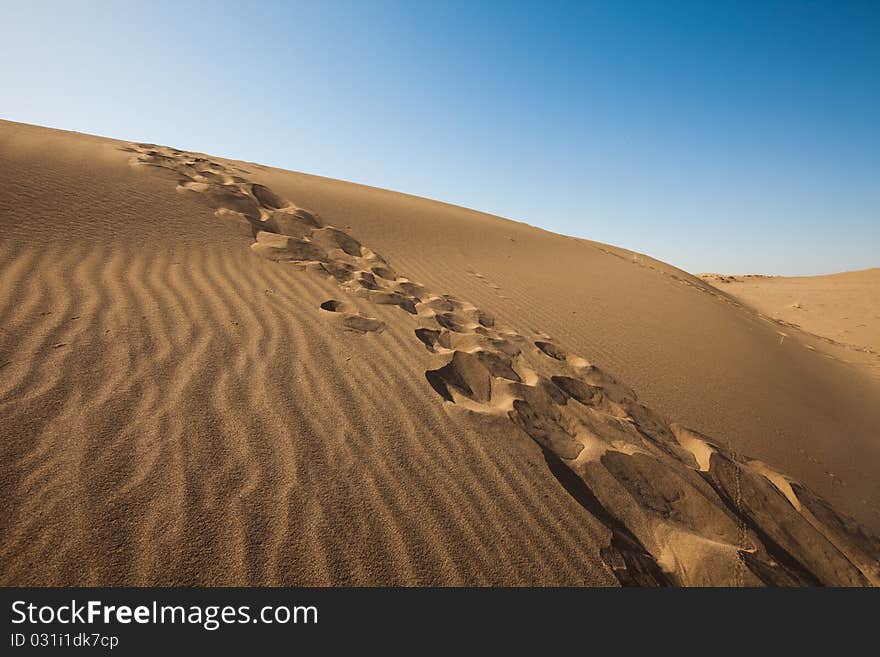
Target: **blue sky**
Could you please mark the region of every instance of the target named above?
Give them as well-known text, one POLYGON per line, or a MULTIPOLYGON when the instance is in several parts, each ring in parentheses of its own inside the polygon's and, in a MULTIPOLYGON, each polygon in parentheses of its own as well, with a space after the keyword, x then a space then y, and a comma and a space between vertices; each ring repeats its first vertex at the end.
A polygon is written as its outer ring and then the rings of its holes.
POLYGON ((616 244, 655 256, 693 272, 813 274, 880 265, 880 2, 579 2, 575 3, 281 2, 33 2, 0 2, 0 118, 127 139, 150 141, 393 189, 475 208, 564 233, 616 244))

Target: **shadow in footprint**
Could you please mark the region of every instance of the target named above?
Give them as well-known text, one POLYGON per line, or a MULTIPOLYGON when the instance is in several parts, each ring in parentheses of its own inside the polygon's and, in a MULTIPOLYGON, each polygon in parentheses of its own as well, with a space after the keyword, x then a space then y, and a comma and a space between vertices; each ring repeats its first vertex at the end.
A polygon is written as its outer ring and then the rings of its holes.
POLYGON ((385 324, 380 320, 372 318, 353 312, 346 312, 352 309, 351 305, 343 301, 333 299, 329 299, 320 304, 321 309, 328 312, 339 313, 342 318, 342 323, 345 328, 361 333, 374 332, 380 332, 385 329, 385 324))
POLYGON ((479 402, 488 402, 491 398, 491 381, 489 372, 484 365, 474 354, 455 350, 451 361, 444 366, 436 370, 430 370, 425 373, 426 378, 434 390, 447 401, 454 402, 450 388, 454 388, 467 397, 479 402))
POLYGON ((332 312, 338 312, 344 309, 345 304, 341 301, 333 299, 330 299, 320 304, 320 308, 327 311, 332 312))
POLYGON ((600 556, 609 567, 622 586, 653 587, 673 586, 674 582, 662 571, 656 562, 636 538, 626 527, 607 511, 580 477, 564 464, 558 456, 542 446, 543 456, 550 471, 571 497, 612 532, 611 543, 600 550, 600 556))
POLYGON ((280 197, 270 189, 260 184, 253 184, 251 187, 252 193, 259 203, 264 207, 271 210, 279 209, 285 206, 287 203, 280 197))
POLYGON ((566 355, 564 351, 550 342, 541 341, 537 341, 533 344, 546 355, 556 360, 562 361, 566 361, 566 355))
POLYGON ((421 341, 430 352, 434 353, 441 334, 440 330, 425 328, 416 328, 415 333, 416 337, 421 341))

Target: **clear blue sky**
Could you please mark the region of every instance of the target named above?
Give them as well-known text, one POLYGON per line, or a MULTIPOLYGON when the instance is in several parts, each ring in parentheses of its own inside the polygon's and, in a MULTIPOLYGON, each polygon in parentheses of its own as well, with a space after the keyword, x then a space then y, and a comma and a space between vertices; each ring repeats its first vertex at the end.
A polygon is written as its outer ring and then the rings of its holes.
POLYGON ((563 233, 604 241, 644 252, 695 272, 807 274, 880 266, 880 2, 658 2, 489 3, 179 2, 2 2, 0 39, 0 118, 128 139, 150 141, 394 189, 487 211, 563 233))

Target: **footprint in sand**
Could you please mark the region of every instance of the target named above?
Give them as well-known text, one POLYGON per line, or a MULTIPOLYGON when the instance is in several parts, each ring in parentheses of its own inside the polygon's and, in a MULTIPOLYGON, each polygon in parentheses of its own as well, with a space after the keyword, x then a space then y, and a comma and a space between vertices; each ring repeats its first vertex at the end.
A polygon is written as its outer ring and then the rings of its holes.
POLYGON ((543 353, 549 357, 559 361, 565 361, 567 357, 565 352, 551 342, 543 341, 535 341, 535 346, 543 353))
POLYGON ((491 289, 497 291, 501 290, 501 286, 495 283, 483 274, 478 272, 474 270, 466 270, 468 274, 472 275, 483 283, 491 289))
POLYGON ((351 330, 362 333, 373 332, 381 332, 385 327, 384 322, 354 312, 350 312, 350 305, 342 301, 331 299, 320 304, 320 308, 325 311, 335 313, 339 313, 343 326, 351 330))

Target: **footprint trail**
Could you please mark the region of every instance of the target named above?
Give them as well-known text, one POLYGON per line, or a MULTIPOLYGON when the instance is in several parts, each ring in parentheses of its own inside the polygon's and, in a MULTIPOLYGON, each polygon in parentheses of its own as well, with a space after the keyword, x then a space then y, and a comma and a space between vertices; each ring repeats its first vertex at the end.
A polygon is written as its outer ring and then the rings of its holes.
MULTIPOLYGON (((684 585, 816 585, 849 586, 880 585, 880 541, 803 486, 762 463, 736 453, 705 436, 669 421, 642 404, 633 391, 593 364, 567 352, 545 335, 525 336, 497 325, 492 314, 447 294, 437 294, 397 273, 387 261, 344 231, 324 223, 317 215, 293 204, 266 187, 246 180, 246 171, 190 153, 147 143, 128 146, 135 165, 156 166, 176 173, 180 192, 202 194, 218 216, 247 222, 253 229, 255 254, 334 279, 341 290, 374 304, 397 306, 414 324, 414 336, 439 362, 424 374, 443 404, 504 418, 541 448, 549 470, 573 499, 608 528, 612 539, 601 551, 602 559, 621 584, 647 586, 684 585)), ((320 308, 345 329, 359 333, 382 332, 384 323, 359 313, 346 301, 327 299, 320 308)))

